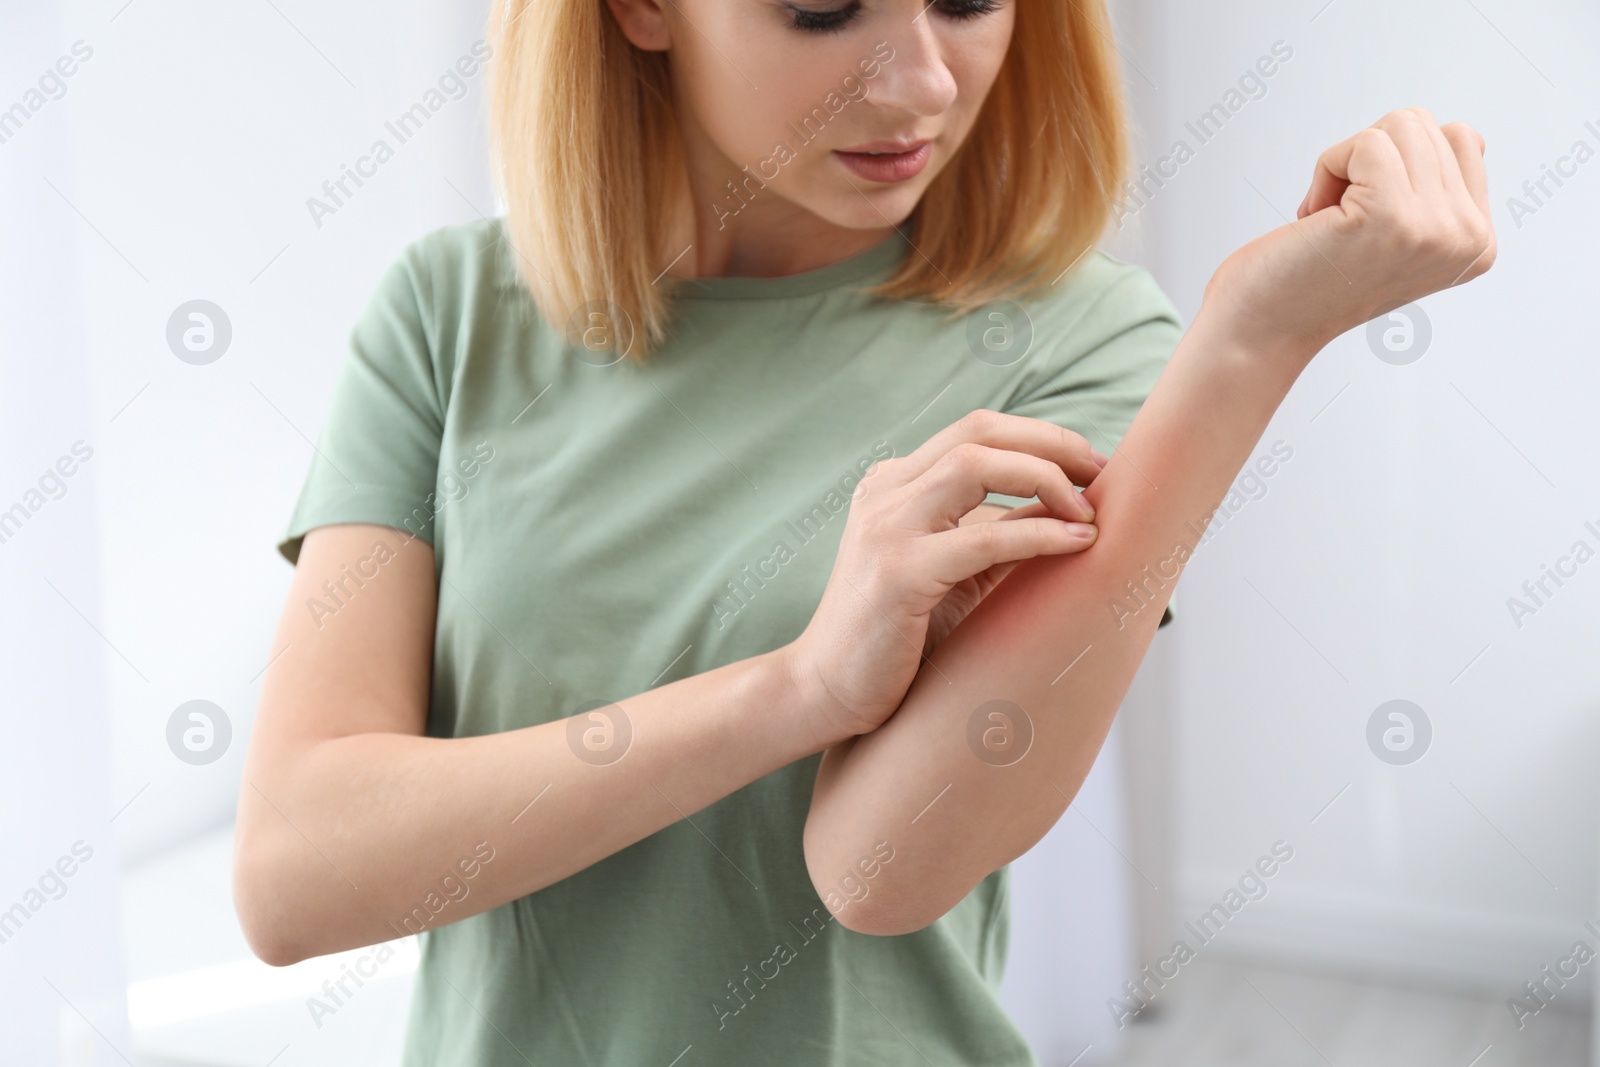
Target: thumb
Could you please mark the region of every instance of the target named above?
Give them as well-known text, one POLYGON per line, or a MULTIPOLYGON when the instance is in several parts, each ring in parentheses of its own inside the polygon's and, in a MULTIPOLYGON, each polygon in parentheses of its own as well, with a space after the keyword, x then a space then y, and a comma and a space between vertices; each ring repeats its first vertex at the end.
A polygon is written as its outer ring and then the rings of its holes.
POLYGON ((1352 184, 1377 185, 1396 182, 1409 186, 1405 165, 1395 145, 1386 133, 1376 127, 1369 127, 1325 150, 1318 159, 1309 191, 1298 212, 1298 217, 1303 218, 1330 207, 1338 205, 1352 184))

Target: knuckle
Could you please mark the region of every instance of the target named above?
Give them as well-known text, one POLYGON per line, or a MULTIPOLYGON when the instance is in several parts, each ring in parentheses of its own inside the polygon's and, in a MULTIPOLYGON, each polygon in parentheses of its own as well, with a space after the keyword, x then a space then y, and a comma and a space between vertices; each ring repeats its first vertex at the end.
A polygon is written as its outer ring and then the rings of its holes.
POLYGON ((879 460, 869 466, 856 486, 853 495, 857 499, 865 496, 870 483, 877 479, 881 479, 889 469, 894 460, 879 460))
POLYGON ((1450 144, 1458 151, 1466 149, 1476 149, 1480 155, 1486 150, 1486 142, 1481 133, 1468 123, 1456 121, 1440 127, 1450 144))
POLYGON ((962 477, 974 475, 984 464, 988 451, 984 445, 968 441, 953 446, 938 463, 951 475, 962 477))
POLYGON ((997 521, 988 521, 975 524, 974 529, 975 544, 980 554, 986 557, 994 556, 1001 548, 1005 538, 1014 531, 1005 528, 1008 524, 997 521))
POLYGON ((1474 207, 1466 212, 1466 216, 1460 224, 1460 228, 1472 246, 1475 252, 1482 249, 1493 240, 1493 233, 1492 226, 1474 207))
POLYGON ((1378 126, 1372 126, 1359 131, 1354 138, 1354 148, 1359 151, 1369 152, 1385 150, 1393 146, 1393 141, 1386 129, 1378 126))
POLYGON ((997 426, 1005 417, 998 412, 984 407, 969 412, 961 417, 958 423, 964 430, 975 433, 981 433, 991 430, 997 426))
POLYGON ((1431 213, 1418 224, 1415 245, 1423 253, 1433 256, 1453 257, 1458 253, 1464 242, 1460 229, 1441 213, 1431 213))

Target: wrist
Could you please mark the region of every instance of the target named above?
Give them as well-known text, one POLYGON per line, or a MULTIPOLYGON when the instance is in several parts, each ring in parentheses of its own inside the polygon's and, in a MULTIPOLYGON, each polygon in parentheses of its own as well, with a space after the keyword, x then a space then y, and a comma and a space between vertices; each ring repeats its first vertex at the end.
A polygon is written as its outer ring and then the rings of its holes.
POLYGON ((1289 371, 1295 376, 1337 335, 1327 336, 1314 329, 1293 329, 1251 314, 1239 306, 1225 289, 1214 284, 1207 286, 1200 308, 1189 329, 1204 332, 1216 344, 1236 357, 1258 368, 1289 371))
POLYGON ((779 708, 799 725, 808 741, 807 755, 828 749, 856 735, 838 724, 847 721, 846 712, 817 673, 805 665, 800 657, 796 642, 790 642, 764 655, 783 695, 779 708))

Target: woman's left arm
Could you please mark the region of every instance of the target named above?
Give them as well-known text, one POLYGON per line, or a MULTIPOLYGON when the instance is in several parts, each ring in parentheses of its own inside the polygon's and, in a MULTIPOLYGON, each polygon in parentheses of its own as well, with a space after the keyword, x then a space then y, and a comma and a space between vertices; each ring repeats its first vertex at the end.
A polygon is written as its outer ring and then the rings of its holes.
POLYGON ((943 915, 986 876, 1026 851, 1060 818, 1085 778, 1154 635, 1179 574, 1207 523, 1300 372, 1326 343, 1354 325, 1485 271, 1495 258, 1479 136, 1461 123, 1440 129, 1425 111, 1396 112, 1323 154, 1298 221, 1265 235, 1229 257, 1210 282, 1202 307, 1109 463, 1085 491, 1101 532, 1086 551, 1021 562, 933 652, 892 717, 882 727, 829 749, 818 775, 803 844, 813 884, 843 926, 886 936, 919 930, 943 915))

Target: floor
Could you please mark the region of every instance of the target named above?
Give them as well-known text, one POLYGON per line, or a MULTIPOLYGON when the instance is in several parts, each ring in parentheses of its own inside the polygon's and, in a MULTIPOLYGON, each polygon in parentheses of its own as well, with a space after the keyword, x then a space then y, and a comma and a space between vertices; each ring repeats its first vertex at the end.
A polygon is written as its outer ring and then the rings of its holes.
POLYGON ((1200 957, 1186 968, 1184 983, 1169 988, 1170 997, 1155 1003, 1129 1029, 1126 1053, 1105 1067, 1392 1067, 1590 1067, 1590 1014, 1553 1005, 1518 1027, 1503 998, 1424 990, 1311 972, 1299 972, 1200 957))

